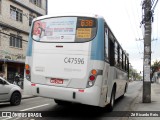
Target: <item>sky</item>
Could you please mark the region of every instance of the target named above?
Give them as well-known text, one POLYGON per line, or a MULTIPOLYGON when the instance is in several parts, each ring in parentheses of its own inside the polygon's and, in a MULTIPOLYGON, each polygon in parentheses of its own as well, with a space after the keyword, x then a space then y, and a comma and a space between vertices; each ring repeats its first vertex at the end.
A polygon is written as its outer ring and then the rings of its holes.
MULTIPOLYGON (((129 52, 129 59, 131 64, 133 68, 137 70, 138 73, 143 70, 143 48, 144 44, 143 40, 138 40, 144 38, 144 26, 140 24, 142 20, 142 0, 48 0, 48 15, 52 15, 65 14, 74 14, 72 15, 81 14, 96 14, 104 17, 107 23, 115 36, 123 48, 128 54, 129 52)), ((154 12, 154 21, 152 24, 152 39, 158 39, 153 41, 152 42, 152 58, 151 56, 152 62, 156 60, 160 60, 160 46, 159 48, 160 40, 160 3, 158 2, 154 12)))

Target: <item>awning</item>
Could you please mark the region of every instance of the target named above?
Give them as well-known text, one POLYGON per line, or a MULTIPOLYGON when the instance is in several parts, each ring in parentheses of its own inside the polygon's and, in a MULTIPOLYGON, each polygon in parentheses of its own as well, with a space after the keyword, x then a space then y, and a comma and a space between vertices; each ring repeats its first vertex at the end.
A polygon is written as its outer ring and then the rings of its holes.
POLYGON ((0 59, 0 62, 11 63, 16 63, 25 64, 25 62, 21 61, 17 61, 6 59, 0 59))

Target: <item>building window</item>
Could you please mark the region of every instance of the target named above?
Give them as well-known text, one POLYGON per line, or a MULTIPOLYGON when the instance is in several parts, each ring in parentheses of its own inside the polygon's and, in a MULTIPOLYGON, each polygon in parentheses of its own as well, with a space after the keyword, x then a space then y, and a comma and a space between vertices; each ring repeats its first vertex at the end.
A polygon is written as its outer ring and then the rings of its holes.
POLYGON ((41 7, 41 0, 30 0, 30 2, 38 6, 39 7, 41 7))
POLYGON ((18 48, 22 48, 22 37, 21 36, 13 35, 15 34, 10 34, 10 46, 18 48))
POLYGON ((32 20, 36 17, 34 15, 30 14, 29 15, 29 26, 31 26, 32 22, 32 20))
POLYGON ((10 15, 11 19, 13 19, 17 21, 22 22, 23 21, 22 17, 23 19, 22 14, 23 16, 23 11, 15 7, 11 6, 10 7, 10 15))

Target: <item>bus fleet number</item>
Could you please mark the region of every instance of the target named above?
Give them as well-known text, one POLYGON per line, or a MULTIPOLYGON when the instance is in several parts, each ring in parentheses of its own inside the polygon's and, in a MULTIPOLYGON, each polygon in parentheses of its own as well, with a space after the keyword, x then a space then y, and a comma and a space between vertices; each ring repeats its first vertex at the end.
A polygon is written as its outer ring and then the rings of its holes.
POLYGON ((76 64, 84 64, 84 58, 71 58, 65 57, 64 60, 65 63, 76 64))

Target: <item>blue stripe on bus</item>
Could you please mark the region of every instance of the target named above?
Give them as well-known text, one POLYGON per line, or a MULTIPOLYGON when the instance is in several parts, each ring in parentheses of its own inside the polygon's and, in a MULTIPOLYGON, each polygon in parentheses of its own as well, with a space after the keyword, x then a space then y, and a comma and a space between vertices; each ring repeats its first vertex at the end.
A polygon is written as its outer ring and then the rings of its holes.
POLYGON ((29 39, 27 49, 27 51, 26 55, 28 56, 32 56, 32 43, 33 45, 31 35, 29 35, 29 39))
POLYGON ((98 18, 98 27, 97 32, 98 30, 97 35, 92 42, 91 49, 91 60, 99 60, 104 61, 104 20, 102 18, 98 18))

